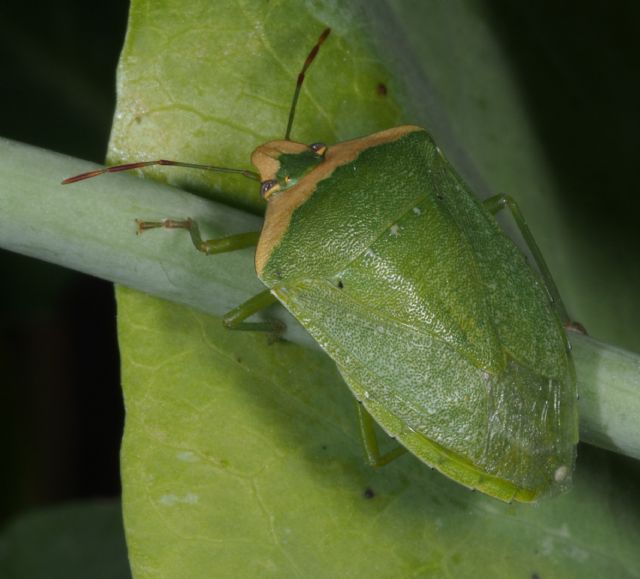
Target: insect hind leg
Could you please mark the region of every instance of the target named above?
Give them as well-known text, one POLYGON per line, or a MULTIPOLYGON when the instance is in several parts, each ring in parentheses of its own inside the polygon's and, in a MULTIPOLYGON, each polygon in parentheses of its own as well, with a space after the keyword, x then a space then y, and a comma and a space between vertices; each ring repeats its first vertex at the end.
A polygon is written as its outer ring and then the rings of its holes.
POLYGON ((369 464, 374 467, 383 467, 408 451, 405 447, 398 444, 395 448, 383 454, 380 452, 377 435, 375 431, 375 422, 369 413, 360 402, 357 404, 359 417, 360 430, 365 450, 369 464))
POLYGON ((482 203, 487 210, 494 215, 505 208, 509 210, 535 261, 544 283, 551 302, 566 329, 586 334, 585 328, 578 322, 572 321, 569 316, 558 289, 541 251, 534 237, 529 228, 517 202, 509 195, 500 194, 485 199, 482 203))

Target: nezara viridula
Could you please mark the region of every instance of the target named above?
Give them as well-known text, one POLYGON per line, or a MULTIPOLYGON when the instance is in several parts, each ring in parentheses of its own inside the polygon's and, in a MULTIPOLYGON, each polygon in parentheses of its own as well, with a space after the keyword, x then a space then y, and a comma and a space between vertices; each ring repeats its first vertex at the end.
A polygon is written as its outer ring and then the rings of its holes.
POLYGON ((227 314, 223 323, 232 329, 281 331, 278 321, 245 322, 251 315, 279 300, 331 356, 360 404, 360 425, 370 463, 381 466, 406 450, 463 485, 503 500, 527 502, 568 487, 573 469, 578 432, 575 374, 563 325, 569 319, 543 258, 514 200, 504 195, 478 201, 426 131, 418 126, 402 126, 334 145, 298 143, 289 139, 304 74, 329 34, 326 29, 310 53, 298 77, 284 140, 268 142, 254 150, 251 160, 258 172, 165 160, 137 162, 93 171, 65 180, 70 183, 105 173, 156 165, 170 165, 235 173, 260 181, 261 194, 268 202, 263 231, 204 241, 194 220, 138 221, 140 231, 157 227, 187 229, 197 249, 210 255, 255 245, 257 277, 269 288, 227 314), (539 268, 533 272, 523 255, 501 229, 492 214, 508 206, 539 268), (382 457, 378 449, 372 418, 402 445, 382 457))

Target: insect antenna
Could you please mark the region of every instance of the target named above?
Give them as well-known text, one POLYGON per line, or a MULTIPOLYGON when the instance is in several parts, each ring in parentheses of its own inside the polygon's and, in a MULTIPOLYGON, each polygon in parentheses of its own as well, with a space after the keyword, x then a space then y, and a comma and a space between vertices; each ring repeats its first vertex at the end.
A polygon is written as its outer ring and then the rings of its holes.
POLYGON ((287 127, 284 139, 289 141, 294 117, 297 104, 301 88, 305 77, 305 73, 315 58, 318 52, 320 47, 329 35, 331 31, 331 28, 326 28, 320 36, 317 42, 308 55, 302 68, 298 76, 295 90, 290 110, 287 127))
MULTIPOLYGON (((87 172, 64 179, 61 184, 69 184, 98 176, 107 173, 122 172, 145 167, 161 165, 166 166, 173 166, 218 172, 238 174, 253 180, 260 181, 259 174, 249 170, 229 168, 210 165, 189 163, 162 159, 153 161, 144 161, 111 166, 87 172)), ((309 53, 299 74, 290 110, 286 132, 284 140, 290 140, 290 136, 297 103, 306 72, 318 53, 320 47, 329 35, 331 28, 326 28, 320 36, 317 42, 309 53)))
POLYGON ((259 175, 254 172, 249 170, 220 167, 212 165, 189 163, 162 159, 162 160, 136 162, 112 166, 83 173, 63 180, 61 184, 68 184, 95 177, 99 175, 107 173, 127 171, 144 167, 159 165, 183 167, 218 172, 239 174, 247 178, 258 181, 260 180, 259 175))

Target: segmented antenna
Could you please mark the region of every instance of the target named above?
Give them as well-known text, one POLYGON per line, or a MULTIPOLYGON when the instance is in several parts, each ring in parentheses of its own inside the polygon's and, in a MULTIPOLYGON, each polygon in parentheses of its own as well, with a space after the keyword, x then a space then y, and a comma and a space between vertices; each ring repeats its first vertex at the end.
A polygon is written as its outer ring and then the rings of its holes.
POLYGON ((293 98, 289 116, 288 123, 285 135, 285 140, 291 140, 290 137, 294 116, 302 84, 305 78, 305 73, 315 58, 318 52, 320 47, 324 42, 331 32, 331 28, 326 28, 320 36, 317 43, 312 49, 307 57, 300 73, 299 73, 293 98))
POLYGON ((256 181, 260 180, 259 175, 253 171, 241 169, 228 168, 211 165, 188 163, 163 159, 163 160, 137 162, 111 166, 83 173, 63 180, 61 184, 68 184, 95 177, 102 174, 126 171, 155 165, 174 166, 213 171, 218 172, 239 174, 256 181))
MULTIPOLYGON (((217 172, 238 174, 253 180, 260 181, 260 176, 256 173, 249 170, 221 167, 212 165, 189 163, 162 159, 160 160, 136 162, 111 166, 83 173, 63 180, 61 184, 69 184, 98 176, 107 173, 112 173, 132 170, 145 167, 161 165, 166 166, 173 166, 204 170, 217 172)), ((331 28, 326 28, 319 37, 318 41, 308 55, 298 77, 290 111, 287 128, 285 136, 285 140, 289 140, 296 108, 300 92, 305 76, 306 71, 314 60, 321 46, 331 32, 331 28)))

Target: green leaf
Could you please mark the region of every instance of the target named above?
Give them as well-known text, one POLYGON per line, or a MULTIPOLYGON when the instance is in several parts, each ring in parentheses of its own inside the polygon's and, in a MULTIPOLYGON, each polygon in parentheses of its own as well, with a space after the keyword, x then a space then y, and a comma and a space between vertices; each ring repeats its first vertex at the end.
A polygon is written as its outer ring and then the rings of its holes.
MULTIPOLYGON (((637 196, 627 194, 634 188, 635 148, 617 140, 637 102, 632 90, 610 89, 623 78, 631 50, 617 54, 603 12, 583 37, 594 49, 574 61, 559 61, 549 31, 566 35, 557 5, 549 16, 537 8, 517 6, 465 0, 444 3, 376 2, 366 5, 367 19, 356 10, 318 2, 223 3, 136 2, 120 82, 120 105, 111 150, 113 160, 174 156, 190 161, 226 162, 248 167, 248 153, 254 145, 282 135, 296 72, 319 31, 328 23, 335 30, 308 78, 293 136, 302 140, 340 140, 406 121, 426 125, 481 194, 506 190, 521 201, 572 311, 596 335, 638 350, 637 196), (614 95, 611 111, 580 116, 576 142, 558 151, 558 130, 568 119, 541 116, 535 96, 562 97, 560 87, 575 79, 580 96, 601 92, 614 95), (536 37, 534 59, 555 67, 552 78, 531 76, 513 43, 526 35, 536 37), (580 76, 596 60, 600 85, 580 76), (573 181, 558 166, 579 165, 573 181), (393 104, 405 86, 410 97, 393 104)), ((581 447, 574 491, 534 508, 503 505, 468 492, 407 457, 379 472, 365 466, 353 422, 352 403, 331 362, 290 344, 265 345, 264 337, 220 334, 219 321, 126 291, 121 295, 120 314, 128 419, 123 458, 125 503, 133 565, 138 576, 245 576, 269 568, 272 575, 494 575, 635 576, 638 568, 637 464, 594 449, 581 447), (212 457, 208 470, 192 479, 192 456, 212 457), (192 506, 195 488, 210 492, 195 511, 163 508, 192 506), (247 540, 258 517, 266 542, 247 540), (227 369, 244 360, 250 359, 240 378, 227 369), (183 364, 184 356, 199 351, 197 362, 183 364), (215 444, 238 445, 233 455, 215 444), (185 414, 202 417, 195 426, 185 414)), ((203 216, 212 233, 256 224, 174 191, 124 176, 89 182, 81 190, 60 188, 57 181, 83 169, 74 161, 2 141, 0 234, 4 246, 140 287, 215 312, 244 300, 253 276, 248 255, 207 258, 197 254, 178 234, 134 236, 133 217, 203 216)), ((601 380, 590 394, 591 423, 602 419, 612 398, 618 407, 591 440, 638 454, 607 439, 622 418, 635 426, 637 396, 629 389, 621 399, 599 370, 626 357, 600 348, 598 355, 576 339, 577 366, 601 380)), ((234 204, 260 212, 253 184, 234 178, 154 170, 176 184, 213 197, 217 188, 234 204)), ((569 20, 581 27, 592 9, 586 6, 569 20)), ((622 375, 637 377, 637 360, 628 359, 622 375)))
POLYGON ((635 512, 638 463, 589 447, 581 447, 574 488, 569 493, 534 506, 505 504, 459 486, 408 454, 382 469, 373 469, 365 463, 357 426, 355 402, 330 359, 321 354, 283 341, 268 347, 266 336, 224 330, 218 319, 120 287, 118 293, 127 417, 123 456, 125 522, 132 566, 136 577, 398 577, 419 576, 488 577, 633 577, 639 565, 640 526, 635 512))
MULTIPOLYGON (((123 289, 119 291, 119 316, 127 421, 122 454, 125 519, 132 566, 136 577, 285 576, 513 576, 635 576, 640 527, 630 508, 638 467, 599 450, 581 449, 575 487, 569 494, 534 507, 505 505, 461 488, 408 456, 377 472, 365 465, 356 429, 353 402, 329 359, 288 343, 269 346, 264 336, 224 333, 218 320, 123 289)), ((341 140, 421 117, 402 114, 398 102, 428 105, 429 127, 479 191, 506 190, 520 198, 520 187, 548 192, 548 199, 524 202, 527 214, 533 204, 541 210, 531 221, 564 291, 567 255, 549 250, 566 239, 561 218, 553 210, 553 195, 558 189, 537 156, 530 121, 518 105, 518 95, 482 9, 470 1, 439 11, 434 3, 420 9, 408 3, 376 3, 366 11, 321 3, 269 2, 150 2, 133 2, 130 27, 119 73, 119 101, 111 144, 111 161, 174 157, 181 160, 247 168, 250 151, 258 144, 282 136, 296 74, 311 45, 327 24, 335 31, 309 73, 292 136, 304 142, 341 140), (482 96, 470 100, 461 89, 470 69, 482 79, 482 96), (398 61, 411 61, 419 54, 424 76, 391 74, 398 61), (483 134, 487 106, 502 124, 483 134), (459 61, 467 54, 481 55, 472 65, 459 61), (492 169, 511 167, 495 183, 492 169), (453 105, 471 101, 476 107, 453 105), (508 132, 506 144, 497 137, 508 132), (447 36, 447 23, 456 32, 447 36)), ((176 185, 259 211, 255 185, 238 177, 160 170, 149 172, 176 185)), ((150 232, 159 243, 188 244, 188 240, 166 241, 167 232, 150 232)), ((167 280, 177 277, 167 257, 167 280)), ((217 256, 208 268, 224 267, 217 256)))
MULTIPOLYGON (((118 104, 109 150, 110 162, 125 162, 132 159, 172 158, 229 167, 250 168, 250 153, 260 144, 284 137, 295 80, 308 53, 325 27, 333 27, 332 39, 324 45, 305 82, 291 138, 301 142, 336 142, 399 124, 401 111, 395 99, 381 93, 377 85, 389 82, 389 74, 371 54, 372 45, 362 21, 364 14, 357 8, 331 6, 316 9, 293 2, 189 2, 155 2, 144 0, 132 2, 128 34, 118 71, 118 104), (353 107, 355 94, 359 106, 353 107)), ((146 173, 188 190, 260 213, 264 207, 255 183, 239 177, 167 168, 146 173)), ((395 84, 387 90, 395 93, 395 84)))

